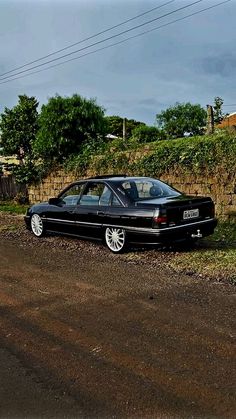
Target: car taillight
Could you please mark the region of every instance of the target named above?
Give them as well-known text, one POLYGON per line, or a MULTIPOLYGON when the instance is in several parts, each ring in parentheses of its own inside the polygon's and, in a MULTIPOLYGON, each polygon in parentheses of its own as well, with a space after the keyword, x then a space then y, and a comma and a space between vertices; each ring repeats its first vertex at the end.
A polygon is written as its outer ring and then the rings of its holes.
POLYGON ((156 209, 154 212, 153 220, 154 226, 155 227, 159 226, 163 226, 167 225, 167 220, 168 222, 167 215, 165 214, 161 214, 159 209, 156 209))

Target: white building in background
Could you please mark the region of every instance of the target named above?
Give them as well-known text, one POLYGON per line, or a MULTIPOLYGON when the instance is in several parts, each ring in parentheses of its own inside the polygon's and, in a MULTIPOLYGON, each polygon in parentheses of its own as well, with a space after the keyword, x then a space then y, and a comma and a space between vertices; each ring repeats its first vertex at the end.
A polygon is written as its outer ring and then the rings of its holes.
POLYGON ((116 136, 111 134, 107 134, 106 137, 108 139, 115 139, 120 138, 116 136))

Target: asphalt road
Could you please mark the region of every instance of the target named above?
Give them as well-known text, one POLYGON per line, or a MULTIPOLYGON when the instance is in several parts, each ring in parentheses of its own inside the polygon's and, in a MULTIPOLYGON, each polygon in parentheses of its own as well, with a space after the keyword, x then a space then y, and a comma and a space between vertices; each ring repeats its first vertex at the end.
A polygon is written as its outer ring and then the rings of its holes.
POLYGON ((11 241, 2 236, 0 245, 0 418, 21 418, 85 417, 230 418, 236 418, 235 390, 236 386, 235 359, 235 287, 171 273, 162 266, 134 263, 132 259, 115 256, 95 245, 87 249, 82 243, 78 252, 59 247, 60 239, 37 246, 37 241, 21 242, 20 238, 11 241))

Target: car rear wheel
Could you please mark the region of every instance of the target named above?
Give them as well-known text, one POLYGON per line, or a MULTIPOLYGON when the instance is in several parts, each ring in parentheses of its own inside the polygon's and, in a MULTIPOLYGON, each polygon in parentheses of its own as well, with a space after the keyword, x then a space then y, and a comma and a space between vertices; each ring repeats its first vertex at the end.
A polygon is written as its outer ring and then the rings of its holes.
POLYGON ((115 253, 120 253, 125 250, 126 246, 126 234, 124 229, 118 228, 108 227, 110 228, 106 228, 105 233, 105 238, 106 244, 111 251, 115 253))
POLYGON ((40 237, 44 234, 44 228, 42 218, 37 214, 33 214, 31 218, 31 229, 35 236, 40 237))

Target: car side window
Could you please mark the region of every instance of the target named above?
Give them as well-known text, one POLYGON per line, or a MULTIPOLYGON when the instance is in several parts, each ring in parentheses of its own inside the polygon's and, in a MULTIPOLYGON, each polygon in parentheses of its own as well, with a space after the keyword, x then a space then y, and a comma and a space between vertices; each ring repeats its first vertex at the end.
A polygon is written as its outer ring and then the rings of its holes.
POLYGON ((117 197, 113 194, 111 204, 113 206, 122 206, 120 202, 117 197))
POLYGON ((112 192, 111 191, 107 186, 105 186, 101 196, 100 195, 99 205, 103 206, 107 206, 110 205, 112 192))
POLYGON ((105 184, 92 182, 88 184, 81 197, 79 204, 82 205, 109 205, 110 199, 110 193, 111 193, 109 189, 105 184))
POLYGON ((77 184, 72 186, 63 193, 60 197, 63 205, 77 205, 80 198, 81 193, 84 185, 84 183, 80 184, 77 184))

